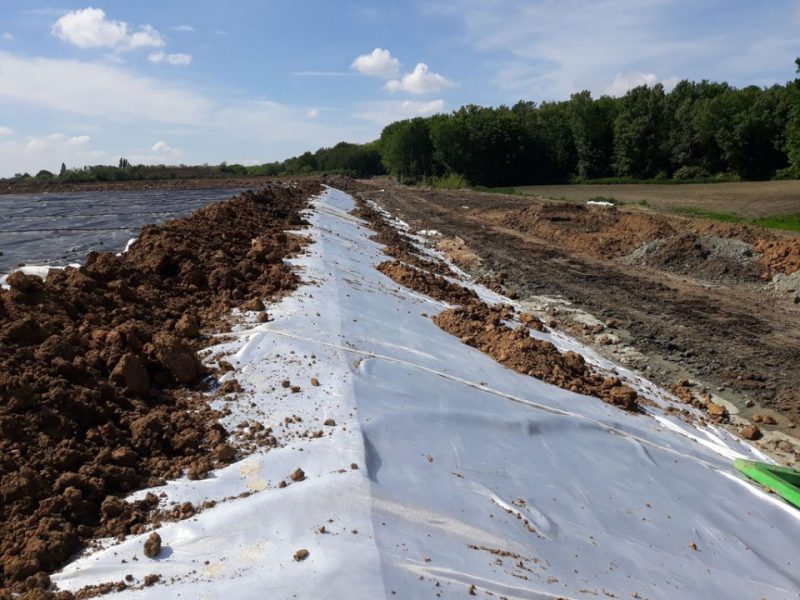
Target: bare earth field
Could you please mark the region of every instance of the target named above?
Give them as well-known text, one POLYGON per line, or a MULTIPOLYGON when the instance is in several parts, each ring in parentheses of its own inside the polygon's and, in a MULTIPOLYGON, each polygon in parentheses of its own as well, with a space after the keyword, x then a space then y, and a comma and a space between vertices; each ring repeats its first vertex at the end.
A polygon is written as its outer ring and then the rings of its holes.
MULTIPOLYGON (((435 190, 389 185, 383 180, 363 194, 410 224, 413 231, 435 230, 427 239, 472 275, 497 279, 544 322, 575 335, 608 357, 626 364, 679 395, 689 395, 725 405, 740 428, 752 420, 760 428, 761 447, 777 456, 789 450, 787 462, 794 463, 800 409, 800 235, 667 214, 633 207, 603 208, 515 196, 465 191, 435 190)), ((692 187, 694 207, 700 190, 708 189, 707 207, 719 209, 727 188, 740 207, 756 205, 748 184, 722 185, 707 186, 647 186, 647 192, 678 203, 680 188, 692 187)), ((776 203, 788 211, 800 209, 800 199, 792 206, 787 189, 799 189, 796 181, 754 185, 774 188, 778 200, 761 199, 770 214, 777 212, 776 203)), ((601 186, 606 195, 620 196, 618 189, 641 199, 640 186, 601 186)), ((589 186, 549 187, 558 196, 570 189, 587 196, 598 195, 589 186)))
POLYGON ((800 181, 767 181, 734 183, 649 185, 643 184, 608 185, 566 185, 526 186, 517 188, 520 192, 546 198, 584 201, 595 197, 602 196, 634 204, 646 199, 651 207, 666 210, 693 208, 737 214, 750 219, 775 215, 800 213, 800 181))

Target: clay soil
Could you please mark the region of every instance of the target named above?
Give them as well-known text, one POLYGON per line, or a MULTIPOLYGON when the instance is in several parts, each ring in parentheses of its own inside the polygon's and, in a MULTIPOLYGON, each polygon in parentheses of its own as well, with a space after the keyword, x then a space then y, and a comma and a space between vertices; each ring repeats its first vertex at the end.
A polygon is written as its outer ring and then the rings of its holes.
POLYGON ((300 213, 310 195, 320 190, 318 182, 276 182, 163 225, 146 227, 127 254, 91 253, 82 268, 51 272, 46 281, 17 272, 8 279, 11 290, 0 290, 0 598, 71 598, 71 594, 47 592, 50 573, 93 538, 145 532, 150 516, 157 516, 158 498, 152 494, 133 504, 121 499, 130 492, 184 475, 200 480, 215 466, 232 462, 237 453, 202 392, 214 385, 214 376, 199 362, 197 351, 212 341, 204 334, 224 328, 225 316, 235 307, 263 311, 263 302, 295 288, 299 278, 281 259, 301 251, 299 239, 283 232, 304 226, 300 213))
POLYGON ((443 235, 431 241, 459 238, 481 261, 463 265, 475 276, 502 276, 505 286, 521 300, 558 299, 547 308, 546 319, 668 388, 688 377, 702 394, 707 390, 738 408, 743 418, 763 413, 773 415, 778 423, 765 428, 797 437, 800 409, 800 305, 770 292, 766 285, 772 275, 796 270, 800 238, 757 228, 660 214, 638 209, 595 209, 563 203, 547 203, 524 197, 464 191, 444 191, 396 186, 383 181, 377 184, 366 183, 362 196, 375 201, 416 230, 437 230, 443 235), (571 312, 558 309, 564 302, 597 318, 596 325, 582 325, 570 319, 571 312), (657 251, 649 254, 640 249, 651 243, 657 251))

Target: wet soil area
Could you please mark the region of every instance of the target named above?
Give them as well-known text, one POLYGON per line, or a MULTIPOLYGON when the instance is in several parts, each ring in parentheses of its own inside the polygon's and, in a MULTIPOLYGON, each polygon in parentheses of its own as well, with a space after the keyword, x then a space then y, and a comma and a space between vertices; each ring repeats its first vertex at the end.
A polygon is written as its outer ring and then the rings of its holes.
POLYGON ((300 212, 320 189, 318 181, 277 182, 162 225, 147 226, 126 254, 90 253, 82 267, 50 272, 46 280, 17 271, 8 277, 9 290, 0 290, 0 598, 72 598, 71 594, 48 592, 48 575, 92 539, 145 532, 153 518, 163 518, 154 493, 135 503, 121 499, 137 489, 161 485, 165 479, 183 476, 202 480, 212 468, 232 462, 238 456, 204 393, 216 380, 200 362, 196 351, 212 343, 209 333, 224 330, 232 307, 264 311, 264 302, 293 290, 300 280, 283 259, 302 251, 300 239, 285 232, 305 226, 300 212))
POLYGON ((501 277, 506 287, 535 315, 575 336, 612 359, 637 370, 666 389, 684 381, 699 395, 728 408, 740 422, 755 420, 763 432, 762 447, 794 465, 800 421, 800 289, 797 260, 800 238, 751 227, 673 216, 642 209, 598 207, 468 191, 447 191, 391 185, 383 181, 376 183, 364 182, 360 194, 411 225, 412 231, 433 231, 431 245, 443 248, 442 240, 457 239, 461 255, 467 249, 479 257, 458 265, 477 277, 501 277))

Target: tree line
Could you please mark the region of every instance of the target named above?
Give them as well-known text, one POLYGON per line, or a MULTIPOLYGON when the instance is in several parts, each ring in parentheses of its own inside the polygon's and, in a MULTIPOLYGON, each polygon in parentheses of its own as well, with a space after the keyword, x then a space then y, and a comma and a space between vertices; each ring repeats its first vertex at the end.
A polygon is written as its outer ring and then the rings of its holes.
POLYGON ((47 170, 41 170, 34 175, 27 173, 18 173, 12 178, 0 180, 14 184, 34 181, 40 184, 79 183, 149 180, 188 179, 218 179, 236 177, 246 177, 317 174, 324 173, 343 174, 355 177, 367 177, 386 174, 378 147, 379 143, 376 141, 368 144, 340 143, 331 148, 322 148, 314 153, 309 152, 283 161, 249 166, 224 162, 218 165, 158 165, 132 164, 125 158, 121 158, 118 165, 94 165, 68 169, 63 162, 57 174, 47 170))
POLYGON ((407 183, 455 175, 474 185, 497 186, 595 180, 605 181, 660 180, 756 180, 800 176, 800 82, 762 88, 751 86, 740 90, 723 83, 682 81, 669 93, 660 85, 636 87, 619 99, 606 96, 595 99, 586 91, 575 94, 567 101, 542 103, 520 102, 511 107, 488 108, 470 105, 449 114, 396 122, 384 129, 380 139, 382 161, 388 173, 407 183))
MULTIPOLYGON (((510 107, 465 106, 450 114, 398 121, 386 126, 378 141, 363 145, 341 144, 267 166, 271 174, 337 172, 361 177, 388 174, 405 183, 453 181, 457 183, 491 187, 541 183, 657 181, 721 181, 800 177, 800 78, 780 86, 736 88, 726 83, 681 81, 668 93, 661 84, 635 87, 621 97, 593 97, 587 90, 572 95, 569 100, 540 103, 522 101, 510 107)), ((795 63, 800 74, 800 58, 795 63)))
MULTIPOLYGON (((281 161, 252 166, 223 163, 217 166, 131 165, 123 158, 118 166, 94 166, 71 170, 63 166, 58 175, 42 170, 34 177, 44 182, 70 182, 246 176, 267 176, 336 173, 359 177, 390 175, 405 183, 450 181, 459 184, 494 187, 541 183, 655 181, 721 181, 800 177, 800 77, 781 86, 736 88, 726 83, 681 81, 668 93, 661 84, 635 87, 621 97, 593 97, 588 90, 571 95, 570 100, 540 103, 522 101, 510 107, 465 106, 450 114, 398 121, 385 127, 378 140, 365 144, 342 143, 281 161)), ((800 57, 795 64, 800 75, 800 57)), ((14 179, 31 178, 26 173, 14 179)))

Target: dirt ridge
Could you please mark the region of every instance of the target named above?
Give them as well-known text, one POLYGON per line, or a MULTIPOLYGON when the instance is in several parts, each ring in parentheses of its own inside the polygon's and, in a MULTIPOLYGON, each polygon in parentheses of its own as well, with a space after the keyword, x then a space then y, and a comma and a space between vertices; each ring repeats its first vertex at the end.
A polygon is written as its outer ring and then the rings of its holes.
POLYGON ((11 290, 0 290, 0 600, 22 593, 22 598, 71 597, 67 592, 48 592, 48 572, 60 566, 87 541, 100 536, 117 536, 145 531, 149 513, 157 510, 158 498, 151 494, 144 500, 130 504, 121 498, 138 488, 158 485, 185 472, 200 479, 214 466, 232 461, 237 453, 226 443, 227 433, 201 393, 210 381, 196 351, 212 341, 200 333, 222 329, 229 310, 286 293, 297 285, 298 277, 282 259, 301 250, 300 242, 283 231, 304 226, 300 211, 320 188, 318 182, 275 183, 158 226, 147 226, 126 254, 90 253, 83 267, 51 272, 46 281, 16 271, 8 280, 11 290))

